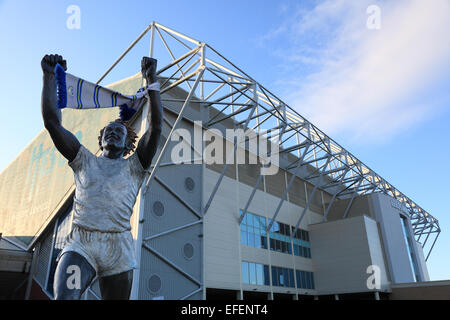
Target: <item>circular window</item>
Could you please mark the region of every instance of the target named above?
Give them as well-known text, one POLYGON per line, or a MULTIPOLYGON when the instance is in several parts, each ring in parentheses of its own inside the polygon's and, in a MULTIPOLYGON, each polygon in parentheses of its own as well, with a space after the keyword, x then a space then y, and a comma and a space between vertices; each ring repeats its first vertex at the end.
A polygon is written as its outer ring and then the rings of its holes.
POLYGON ((156 293, 161 289, 162 283, 161 279, 157 274, 156 276, 155 274, 151 276, 148 281, 148 288, 152 293, 156 293))
POLYGON ((192 244, 190 243, 186 243, 183 247, 183 254, 185 258, 189 260, 192 259, 192 258, 194 254, 194 248, 192 244))
POLYGON ((185 187, 187 191, 192 192, 193 192, 193 191, 195 187, 195 183, 193 179, 189 177, 185 179, 185 187))
POLYGON ((153 203, 152 210, 153 214, 158 217, 160 217, 164 215, 164 206, 160 201, 156 201, 153 203))

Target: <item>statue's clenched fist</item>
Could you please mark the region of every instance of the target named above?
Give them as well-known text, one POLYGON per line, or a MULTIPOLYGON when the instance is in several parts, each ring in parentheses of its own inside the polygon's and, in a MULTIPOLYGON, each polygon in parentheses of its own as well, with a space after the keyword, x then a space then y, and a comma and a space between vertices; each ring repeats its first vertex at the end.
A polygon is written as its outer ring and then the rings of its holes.
POLYGON ((156 74, 157 60, 153 58, 145 57, 143 57, 141 61, 141 71, 143 76, 147 81, 148 84, 156 82, 156 74))
POLYGON ((66 62, 61 55, 53 54, 49 55, 46 55, 42 58, 41 62, 41 66, 44 73, 54 73, 54 69, 56 65, 56 64, 60 64, 64 69, 65 70, 67 70, 67 64, 66 62))

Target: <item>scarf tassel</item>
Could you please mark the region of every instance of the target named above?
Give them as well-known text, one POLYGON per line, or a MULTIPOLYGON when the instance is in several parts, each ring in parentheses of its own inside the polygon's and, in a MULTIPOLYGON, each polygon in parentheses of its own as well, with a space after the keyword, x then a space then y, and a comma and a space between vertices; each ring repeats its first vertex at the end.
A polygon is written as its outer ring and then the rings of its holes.
POLYGON ((127 121, 131 119, 136 112, 136 110, 132 108, 128 107, 127 103, 119 106, 120 110, 120 119, 123 121, 127 121))

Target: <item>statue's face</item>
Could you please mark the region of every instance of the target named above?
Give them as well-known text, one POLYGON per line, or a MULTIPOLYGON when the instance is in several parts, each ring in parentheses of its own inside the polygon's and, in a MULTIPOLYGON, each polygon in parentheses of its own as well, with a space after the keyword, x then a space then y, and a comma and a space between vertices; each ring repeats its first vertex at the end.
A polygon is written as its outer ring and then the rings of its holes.
POLYGON ((119 123, 114 122, 110 122, 105 128, 103 132, 102 141, 102 145, 103 149, 110 150, 114 149, 117 150, 125 150, 126 144, 127 130, 125 126, 119 123))

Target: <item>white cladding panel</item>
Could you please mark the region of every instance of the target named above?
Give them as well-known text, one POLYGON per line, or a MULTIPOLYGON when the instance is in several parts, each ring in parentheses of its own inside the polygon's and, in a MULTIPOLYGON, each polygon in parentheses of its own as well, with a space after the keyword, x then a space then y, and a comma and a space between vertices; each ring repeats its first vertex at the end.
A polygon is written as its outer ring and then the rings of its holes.
POLYGON ((381 267, 381 289, 387 287, 387 279, 386 270, 381 249, 381 243, 377 234, 376 226, 376 222, 365 216, 359 216, 350 218, 320 224, 310 225, 310 235, 316 286, 319 294, 338 293, 363 292, 371 291, 367 286, 367 280, 371 274, 367 274, 367 268, 372 265, 377 264, 381 267))

